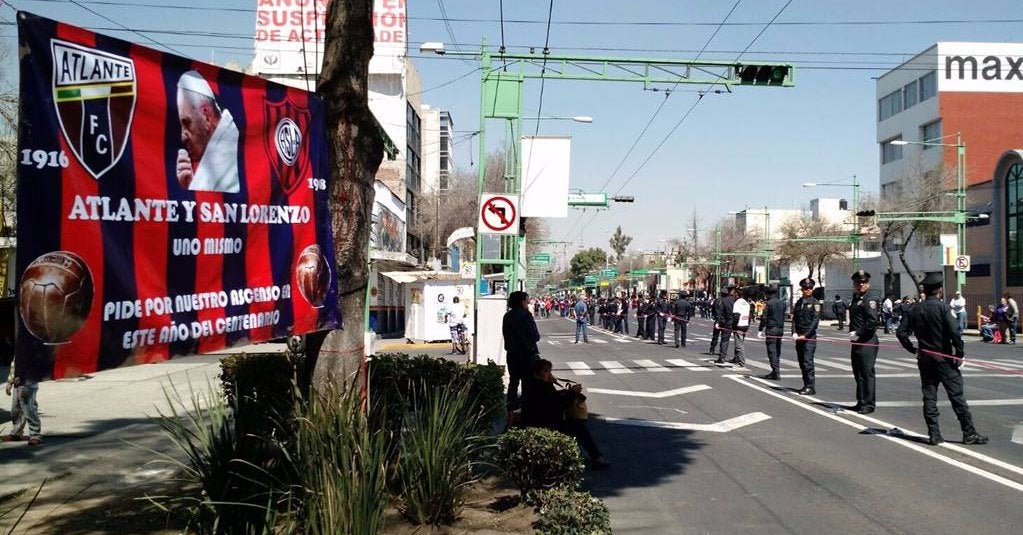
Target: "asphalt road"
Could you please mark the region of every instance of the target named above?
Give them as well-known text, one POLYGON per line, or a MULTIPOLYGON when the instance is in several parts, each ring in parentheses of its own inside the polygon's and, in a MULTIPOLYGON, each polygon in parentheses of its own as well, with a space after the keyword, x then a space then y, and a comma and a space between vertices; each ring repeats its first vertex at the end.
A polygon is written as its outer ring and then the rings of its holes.
POLYGON ((992 439, 986 446, 963 446, 959 425, 943 393, 939 395, 943 435, 951 442, 935 447, 926 444, 919 382, 914 356, 902 350, 894 336, 882 336, 877 368, 877 412, 862 416, 841 408, 855 401, 847 334, 823 325, 817 352, 817 396, 803 397, 793 392, 802 386, 792 340, 783 341, 781 382, 759 379, 768 370, 765 346, 754 334, 746 340, 747 371, 721 368, 709 363, 710 320, 693 320, 686 349, 653 344, 591 328, 590 344, 574 344, 574 322, 557 317, 540 321, 542 355, 554 363, 555 375, 582 382, 589 396, 590 428, 613 468, 587 474, 586 487, 609 504, 616 534, 703 533, 1023 533, 1023 429, 1023 347, 985 345, 975 338, 967 341, 966 392, 978 430, 992 439))

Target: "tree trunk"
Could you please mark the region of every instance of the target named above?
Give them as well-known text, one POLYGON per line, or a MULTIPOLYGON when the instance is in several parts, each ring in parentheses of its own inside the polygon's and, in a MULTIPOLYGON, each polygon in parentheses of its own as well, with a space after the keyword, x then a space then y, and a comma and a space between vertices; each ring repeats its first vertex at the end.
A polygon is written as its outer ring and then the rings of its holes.
POLYGON ((904 242, 901 244, 899 252, 899 258, 902 265, 913 282, 915 289, 914 298, 919 291, 920 279, 916 274, 909 266, 905 256, 908 246, 911 241, 913 236, 916 231, 916 226, 910 228, 910 230, 904 242))
POLYGON ((336 250, 336 269, 339 292, 339 304, 344 324, 343 329, 311 337, 307 346, 308 365, 313 369, 311 380, 317 385, 340 380, 364 368, 364 326, 368 267, 368 247, 374 191, 374 178, 383 156, 384 144, 376 122, 368 106, 368 65, 373 52, 372 0, 350 0, 342 2, 330 2, 327 14, 324 58, 317 91, 325 99, 331 180, 330 197, 332 231, 336 250))

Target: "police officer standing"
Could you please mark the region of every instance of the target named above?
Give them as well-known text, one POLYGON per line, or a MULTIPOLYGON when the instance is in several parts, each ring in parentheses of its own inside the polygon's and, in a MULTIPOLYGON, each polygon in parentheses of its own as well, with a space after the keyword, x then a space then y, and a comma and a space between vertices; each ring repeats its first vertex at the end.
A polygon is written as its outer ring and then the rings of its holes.
POLYGON ((685 347, 686 343, 688 322, 692 316, 692 307, 687 298, 687 293, 682 292, 674 302, 671 308, 672 319, 674 326, 674 344, 675 348, 685 347))
POLYGON ((653 341, 655 340, 657 320, 658 316, 657 312, 657 308, 655 300, 651 298, 646 298, 646 324, 645 329, 646 339, 653 341))
POLYGON ((838 294, 836 295, 832 306, 832 310, 836 317, 838 322, 838 330, 840 331, 844 330, 847 309, 847 305, 838 294))
POLYGON ((972 420, 972 416, 964 396, 962 375, 959 369, 965 358, 962 339, 958 332, 958 322, 951 314, 950 309, 943 301, 941 275, 931 273, 921 283, 927 298, 905 314, 897 332, 901 344, 910 352, 916 354, 923 395, 923 411, 931 445, 938 445, 944 441, 939 429, 939 412, 937 406, 937 385, 942 384, 961 426, 964 444, 987 444, 988 438, 977 433, 972 420), (911 334, 916 336, 918 347, 914 347, 909 338, 911 334))
POLYGON ((645 317, 644 317, 646 309, 642 295, 637 296, 636 309, 637 327, 636 336, 639 340, 645 338, 645 317))
POLYGON ((655 309, 657 316, 657 342, 659 345, 666 344, 665 339, 669 310, 670 307, 667 298, 667 292, 662 289, 655 304, 655 309))
POLYGON ((720 331, 719 340, 719 352, 715 364, 725 364, 730 340, 732 336, 733 317, 733 313, 735 298, 733 294, 735 290, 735 285, 728 285, 722 293, 723 298, 719 299, 717 325, 720 331))
POLYGON ((718 326, 721 317, 720 313, 721 301, 727 294, 726 289, 721 289, 719 296, 710 303, 710 315, 714 325, 710 346, 708 354, 713 355, 715 354, 715 350, 722 334, 718 326))
POLYGON ((770 287, 765 290, 768 297, 759 325, 760 338, 766 338, 766 346, 771 372, 762 378, 770 380, 780 380, 780 362, 781 340, 784 334, 785 314, 785 303, 777 297, 777 288, 770 287))
POLYGON ((851 364, 856 384, 856 404, 852 409, 861 414, 869 414, 875 411, 875 365, 879 343, 876 333, 879 323, 879 303, 875 300, 869 300, 866 295, 870 287, 870 274, 860 269, 851 276, 854 287, 853 297, 849 308, 850 322, 850 338, 852 342, 851 355, 851 364))
POLYGON ((628 317, 630 306, 630 300, 627 293, 623 292, 621 295, 621 309, 619 321, 621 325, 621 332, 628 337, 629 334, 629 326, 628 317))
POLYGON ((815 385, 814 357, 816 346, 816 339, 821 305, 817 299, 813 297, 813 290, 816 282, 810 278, 804 278, 799 283, 802 296, 794 305, 792 320, 792 334, 795 344, 798 362, 802 373, 803 383, 803 388, 796 392, 802 395, 815 395, 815 385))

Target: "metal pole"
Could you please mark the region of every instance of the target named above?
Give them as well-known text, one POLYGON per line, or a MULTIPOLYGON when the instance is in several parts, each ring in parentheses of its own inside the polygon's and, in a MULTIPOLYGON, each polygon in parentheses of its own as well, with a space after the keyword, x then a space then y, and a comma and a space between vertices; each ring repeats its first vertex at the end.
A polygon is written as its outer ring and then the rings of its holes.
POLYGON ((715 271, 715 281, 714 296, 716 296, 721 287, 721 244, 720 229, 716 229, 715 232, 716 237, 715 264, 716 262, 715 271))
MULTIPOLYGON (((481 80, 479 122, 479 158, 477 192, 477 201, 481 198, 484 187, 487 163, 486 144, 486 117, 485 113, 486 91, 486 81, 490 75, 490 56, 486 48, 486 40, 484 37, 481 55, 481 80)), ((479 325, 480 288, 483 275, 483 236, 477 227, 476 238, 476 255, 474 260, 476 264, 474 282, 474 301, 473 305, 474 327, 479 325)), ((478 362, 479 330, 477 326, 473 329, 472 356, 474 362, 478 362)), ((477 210, 482 209, 478 205, 477 210)))
MULTIPOLYGON (((965 158, 966 148, 961 139, 961 133, 957 132, 956 137, 957 159, 957 187, 956 191, 957 205, 957 246, 959 255, 966 255, 965 237, 966 229, 965 219, 966 205, 966 179, 965 158)), ((966 283, 966 271, 956 271, 956 289, 961 292, 966 283)))
POLYGON ((857 216, 859 203, 859 187, 858 179, 855 172, 852 177, 853 196, 852 203, 853 214, 854 218, 853 231, 853 270, 857 272, 860 268, 860 233, 859 216, 857 216))
POLYGON ((769 250, 770 244, 770 220, 768 208, 765 205, 764 209, 765 221, 765 229, 763 243, 763 249, 765 262, 764 271, 765 271, 764 284, 768 284, 770 279, 769 275, 770 263, 770 254, 769 250))

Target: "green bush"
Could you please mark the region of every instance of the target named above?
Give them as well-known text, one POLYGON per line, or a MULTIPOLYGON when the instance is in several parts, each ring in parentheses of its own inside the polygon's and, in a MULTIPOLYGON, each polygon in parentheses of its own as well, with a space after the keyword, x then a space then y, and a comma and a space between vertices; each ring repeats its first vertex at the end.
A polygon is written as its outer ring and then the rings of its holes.
POLYGON ((466 489, 478 480, 474 469, 482 451, 486 446, 486 437, 476 433, 478 416, 472 416, 473 399, 467 387, 453 390, 445 385, 423 385, 420 391, 424 393, 426 401, 411 403, 417 408, 406 413, 399 441, 400 454, 397 465, 399 509, 405 518, 416 524, 449 524, 456 519, 464 503, 466 489))
POLYGON ((535 503, 537 492, 559 486, 574 489, 580 482, 584 467, 581 453, 574 439, 561 433, 541 428, 513 429, 500 437, 497 448, 496 463, 500 470, 519 487, 523 499, 528 503, 535 503))
POLYGON ((533 525, 539 535, 603 535, 612 533, 609 512, 603 501, 587 493, 563 488, 556 488, 539 493, 538 519, 533 525))
POLYGON ((479 432, 491 429, 498 418, 503 417, 505 408, 503 376, 504 368, 491 362, 485 365, 461 364, 452 361, 421 355, 413 357, 405 354, 380 354, 373 357, 368 364, 370 391, 374 404, 378 409, 377 416, 385 418, 384 426, 393 432, 398 431, 404 412, 418 409, 409 405, 418 399, 412 394, 421 385, 436 386, 445 385, 449 388, 458 389, 468 386, 470 399, 475 399, 472 412, 478 415, 479 432))
POLYGON ((296 403, 296 366, 291 357, 283 353, 242 353, 221 359, 220 381, 227 404, 235 409, 235 425, 240 436, 275 437, 286 443, 290 442, 293 416, 296 403))

